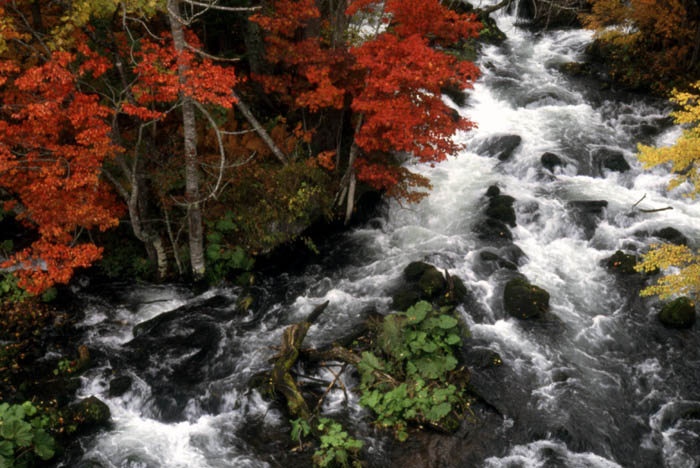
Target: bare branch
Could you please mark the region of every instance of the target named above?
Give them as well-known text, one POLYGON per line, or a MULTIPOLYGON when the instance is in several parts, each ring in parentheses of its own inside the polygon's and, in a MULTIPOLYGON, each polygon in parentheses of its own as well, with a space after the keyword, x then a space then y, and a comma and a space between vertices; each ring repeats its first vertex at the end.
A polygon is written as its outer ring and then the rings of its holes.
POLYGON ((218 5, 216 0, 211 3, 207 3, 193 0, 180 0, 191 5, 196 6, 202 7, 207 9, 223 11, 238 12, 247 12, 260 10, 262 8, 261 6, 249 7, 230 7, 222 6, 218 5))

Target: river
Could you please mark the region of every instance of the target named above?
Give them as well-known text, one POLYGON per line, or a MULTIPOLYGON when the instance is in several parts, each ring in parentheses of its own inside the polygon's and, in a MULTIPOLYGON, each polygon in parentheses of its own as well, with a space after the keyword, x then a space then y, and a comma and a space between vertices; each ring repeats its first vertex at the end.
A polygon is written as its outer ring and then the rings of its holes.
MULTIPOLYGON (((66 457, 60 466, 115 468, 199 468, 295 466, 280 442, 290 430, 278 406, 266 401, 247 384, 257 372, 267 369, 285 326, 306 316, 316 304, 330 300, 329 309, 309 333, 308 345, 326 342, 356 326, 369 306, 384 314, 390 311, 391 292, 409 261, 425 260, 464 279, 472 298, 458 309, 473 333, 469 345, 499 352, 504 364, 481 375, 480 383, 499 412, 497 423, 469 464, 457 455, 452 466, 507 467, 649 467, 694 468, 700 466, 700 342, 697 325, 689 331, 666 330, 656 319, 658 301, 637 299, 638 283, 616 279, 602 263, 618 249, 641 250, 655 239, 647 234, 669 226, 680 230, 696 248, 700 237, 700 204, 684 197, 683 189, 666 192, 669 175, 664 168, 644 171, 634 157, 637 141, 670 145, 681 132, 668 124, 666 102, 646 97, 600 90, 589 80, 575 80, 559 72, 560 64, 581 59, 592 34, 578 29, 535 33, 516 26, 516 18, 502 12, 496 21, 508 37, 504 44, 486 46, 479 61, 483 74, 460 113, 479 124, 477 130, 456 136, 467 148, 443 164, 414 169, 430 178, 434 187, 429 197, 414 207, 391 202, 374 220, 320 244, 323 256, 313 257, 302 251, 287 269, 261 276, 253 291, 254 305, 248 312, 236 312, 241 289, 218 288, 197 295, 188 288, 170 285, 120 285, 81 292, 87 317, 81 325, 98 366, 83 376, 82 396, 97 395, 109 404, 114 422, 112 429, 82 440, 84 454, 66 457), (551 294, 551 322, 525 322, 505 316, 502 305, 503 284, 514 273, 485 263, 480 254, 485 249, 517 263, 519 271, 551 294), (517 221, 511 244, 481 240, 473 230, 483 221, 486 188, 494 184, 514 198, 517 221), (518 135, 523 139, 508 161, 488 156, 490 145, 501 135, 518 135), (624 173, 601 169, 597 156, 601 150, 619 151, 632 168, 624 173), (570 201, 607 200, 607 208, 581 215, 570 201), (132 382, 121 396, 109 396, 110 382, 117 377, 132 382), (545 151, 558 154, 563 164, 548 171, 539 160, 545 151), (159 316, 148 330, 134 339, 133 326, 159 316), (649 214, 636 209, 674 208, 649 214)), ((337 390, 324 403, 324 412, 353 422, 352 432, 365 440, 370 466, 391 466, 392 442, 369 426, 370 415, 357 405, 357 396, 337 390)))

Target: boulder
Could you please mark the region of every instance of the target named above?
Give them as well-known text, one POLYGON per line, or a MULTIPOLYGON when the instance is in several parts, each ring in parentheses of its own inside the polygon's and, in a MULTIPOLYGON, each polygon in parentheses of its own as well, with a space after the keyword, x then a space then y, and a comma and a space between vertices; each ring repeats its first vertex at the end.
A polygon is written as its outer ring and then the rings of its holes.
POLYGON ((82 434, 95 431, 109 426, 111 415, 109 407, 103 402, 94 396, 90 396, 67 408, 62 414, 63 419, 69 421, 73 421, 76 425, 75 433, 82 434))
POLYGON ((405 311, 423 298, 420 292, 412 285, 407 286, 407 287, 396 292, 392 296, 392 304, 391 306, 392 310, 405 311))
POLYGON ((478 370, 502 366, 503 362, 501 357, 498 353, 487 348, 475 347, 468 350, 465 354, 465 362, 471 367, 478 370))
POLYGON ((432 270, 436 270, 436 267, 425 262, 419 261, 411 262, 404 270, 404 277, 407 281, 412 282, 417 282, 423 275, 427 271, 432 270))
POLYGON ((667 227, 660 230, 653 232, 652 235, 658 238, 666 241, 672 244, 677 245, 688 245, 688 240, 686 236, 676 229, 671 227, 667 227))
POLYGON ((487 217, 483 222, 476 226, 474 229, 479 239, 493 242, 496 241, 512 241, 513 236, 508 226, 501 221, 487 217))
POLYGON ((683 329, 692 327, 696 320, 695 303, 685 296, 672 301, 664 306, 658 316, 659 319, 663 325, 667 327, 683 329))
POLYGON ((549 293, 540 287, 531 284, 524 278, 518 277, 510 280, 506 285, 504 291, 504 308, 505 312, 514 317, 521 319, 539 318, 549 310, 549 293))
POLYGON ((612 171, 621 172, 625 172, 631 169, 631 167, 627 162, 622 152, 605 148, 602 148, 595 151, 593 157, 602 171, 603 168, 612 171))
POLYGON ((123 375, 115 378, 110 382, 108 394, 111 397, 117 397, 121 396, 126 393, 130 389, 133 382, 133 378, 127 375, 123 375))
POLYGON ((417 285, 423 296, 427 298, 434 298, 445 291, 447 287, 447 283, 444 275, 434 267, 433 268, 425 271, 418 281, 417 285))
POLYGON ((500 195, 500 191, 499 187, 495 185, 492 185, 487 189, 486 196, 490 198, 493 197, 500 195))
POLYGON ((553 153, 547 152, 542 155, 540 159, 542 166, 549 170, 549 171, 553 172, 555 167, 562 166, 563 162, 561 158, 557 155, 553 153))
POLYGON ((571 208, 574 220, 583 228, 586 239, 591 239, 601 218, 603 217, 604 211, 608 204, 608 202, 604 200, 577 200, 568 202, 567 206, 571 208))
POLYGON ((637 273, 634 267, 637 263, 639 259, 634 255, 626 254, 620 250, 618 250, 610 257, 605 260, 605 263, 608 269, 613 272, 624 275, 631 275, 637 273))
POLYGON ((515 200, 513 197, 506 195, 497 195, 489 198, 489 204, 486 210, 486 215, 491 218, 504 222, 512 227, 516 227, 516 215, 513 206, 515 200))
POLYGON ((520 144, 523 139, 518 135, 500 135, 487 138, 478 148, 476 153, 486 155, 492 157, 496 157, 501 161, 505 161, 509 159, 520 144))

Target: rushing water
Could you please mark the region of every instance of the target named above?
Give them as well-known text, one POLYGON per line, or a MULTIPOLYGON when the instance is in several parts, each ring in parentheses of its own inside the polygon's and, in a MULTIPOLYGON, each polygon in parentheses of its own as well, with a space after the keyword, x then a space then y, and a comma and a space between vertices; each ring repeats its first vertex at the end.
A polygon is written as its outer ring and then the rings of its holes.
MULTIPOLYGON (((479 124, 476 131, 456 136, 468 149, 435 168, 415 167, 431 179, 435 189, 419 206, 390 205, 382 216, 352 232, 333 238, 318 261, 265 279, 257 286, 253 311, 237 314, 235 304, 240 290, 217 289, 198 296, 187 289, 170 286, 142 286, 85 296, 87 339, 101 365, 85 376, 82 394, 100 396, 110 405, 114 422, 112 430, 84 440, 85 455, 65 462, 63 466, 136 468, 295 466, 276 444, 288 429, 282 414, 247 385, 252 376, 268 367, 284 327, 307 315, 318 302, 331 301, 327 311, 309 333, 309 344, 319 344, 352 328, 370 305, 383 313, 389 310, 391 290, 409 261, 426 260, 464 279, 474 300, 459 309, 473 332, 471 343, 500 353, 505 365, 480 378, 499 414, 491 434, 470 433, 485 440, 479 453, 469 460, 456 456, 453 466, 514 467, 649 467, 696 468, 700 463, 700 342, 697 325, 689 331, 666 331, 655 318, 655 301, 636 298, 637 285, 618 281, 600 263, 619 249, 642 249, 652 240, 640 234, 672 226, 683 232, 697 248, 700 237, 700 204, 683 197, 683 190, 665 192, 669 177, 664 168, 644 172, 634 157, 636 141, 669 145, 680 133, 667 125, 665 103, 642 97, 598 92, 589 83, 572 81, 558 71, 557 65, 580 58, 591 34, 578 30, 552 31, 535 35, 514 25, 514 18, 502 15, 497 21, 509 38, 502 46, 487 46, 479 63, 484 73, 461 113, 479 124), (508 271, 484 268, 478 253, 485 247, 506 256, 515 250, 479 240, 472 230, 483 220, 484 192, 493 183, 516 198, 517 227, 513 229, 514 244, 522 250, 518 270, 551 294, 551 314, 558 319, 544 324, 518 321, 503 314, 501 295, 508 271), (523 139, 512 158, 505 162, 475 152, 488 137, 516 134, 523 139), (622 151, 632 169, 624 173, 599 171, 592 155, 602 148, 622 151), (579 200, 608 200, 608 205, 594 226, 583 224, 567 202, 579 200), (120 376, 132 377, 131 389, 119 397, 109 397, 109 381, 120 376), (540 157, 545 151, 559 154, 565 163, 551 172, 542 168, 540 157), (165 319, 134 339, 133 326, 157 316, 165 319), (639 208, 674 208, 644 215, 632 207, 646 194, 639 208)), ((366 455, 374 466, 391 466, 389 443, 366 424, 370 417, 357 405, 357 396, 333 391, 323 410, 349 418, 371 448, 366 455)))

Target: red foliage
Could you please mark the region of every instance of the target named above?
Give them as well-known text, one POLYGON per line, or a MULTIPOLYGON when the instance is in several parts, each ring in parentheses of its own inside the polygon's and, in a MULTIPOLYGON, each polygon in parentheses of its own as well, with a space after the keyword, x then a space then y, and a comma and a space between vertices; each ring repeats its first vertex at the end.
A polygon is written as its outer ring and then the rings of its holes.
POLYGON ((105 122, 111 111, 99 102, 98 96, 79 91, 75 82, 89 74, 97 77, 108 69, 107 62, 81 48, 84 55, 78 68, 76 55, 65 52, 55 52, 49 62, 21 71, 17 64, 5 62, 0 66, 0 186, 11 198, 5 209, 15 206, 18 219, 36 228, 39 239, 2 266, 21 264, 24 269, 19 272, 21 283, 29 292, 38 293, 57 282, 66 283, 76 268, 87 266, 100 257, 101 250, 92 243, 75 243, 75 234, 82 229, 98 228, 103 230, 116 225, 120 208, 100 177, 102 163, 120 149, 110 141, 110 126, 105 122))
MULTIPOLYGON (((402 196, 409 192, 403 189, 394 191, 396 185, 422 185, 409 177, 410 173, 395 166, 389 155, 397 151, 410 153, 423 162, 439 162, 461 148, 451 140, 456 131, 472 129, 474 123, 461 118, 442 101, 440 88, 447 85, 469 88, 480 72, 473 63, 460 61, 433 46, 446 46, 477 35, 480 25, 473 15, 460 15, 442 5, 438 0, 386 0, 381 20, 386 24, 385 30, 359 44, 332 44, 329 37, 339 37, 327 21, 320 21, 321 15, 313 0, 275 0, 270 14, 253 17, 267 32, 268 60, 278 67, 274 75, 257 77, 269 93, 280 93, 280 101, 294 109, 305 109, 313 113, 348 105, 355 115, 362 116, 362 125, 354 137, 355 143, 362 151, 355 164, 358 179, 372 186, 402 196)), ((373 0, 354 0, 344 13, 350 17, 361 10, 378 14, 382 6, 373 0)))
MULTIPOLYGON (((180 92, 200 103, 216 105, 230 109, 235 102, 231 91, 238 80, 232 67, 223 67, 213 64, 211 60, 200 57, 193 52, 187 50, 178 55, 173 45, 171 36, 167 35, 160 43, 143 38, 141 48, 135 55, 138 61, 134 69, 139 78, 132 89, 137 105, 126 103, 122 105, 122 112, 147 120, 162 117, 163 113, 148 107, 153 104, 173 103, 178 99, 180 92), (185 82, 181 83, 178 77, 177 70, 179 65, 184 65, 185 73, 185 82)), ((199 43, 193 35, 188 34, 188 42, 195 47, 199 43)))

